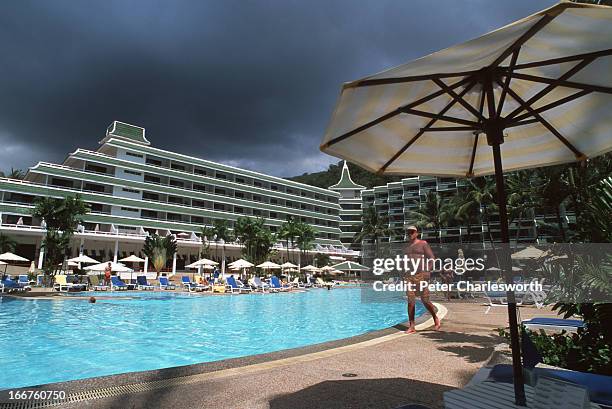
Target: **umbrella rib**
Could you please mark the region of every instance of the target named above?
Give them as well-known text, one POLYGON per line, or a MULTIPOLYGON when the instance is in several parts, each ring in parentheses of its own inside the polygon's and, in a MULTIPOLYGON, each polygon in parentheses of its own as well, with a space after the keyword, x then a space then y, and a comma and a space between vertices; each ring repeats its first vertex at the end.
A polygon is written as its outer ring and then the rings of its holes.
POLYGON ((600 51, 570 56, 538 61, 527 63, 518 64, 515 66, 515 70, 519 70, 523 69, 539 67, 550 65, 555 65, 563 63, 586 59, 592 57, 596 58, 604 56, 612 55, 612 49, 607 49, 600 51))
POLYGON ((612 87, 601 86, 597 85, 580 83, 571 81, 559 81, 558 79, 554 79, 532 75, 519 73, 513 72, 515 73, 509 74, 515 78, 535 82, 539 82, 553 85, 592 91, 593 92, 598 92, 612 94, 612 87))
MULTIPOLYGON (((526 106, 531 105, 549 93, 555 88, 563 82, 591 63, 595 59, 592 57, 583 60, 572 68, 566 72, 561 76, 528 100, 525 104, 520 106, 513 111, 507 116, 506 115, 506 120, 510 120, 525 109, 526 109, 526 106)), ((508 73, 506 75, 514 76, 519 79, 523 74, 516 75, 516 73, 508 73)))
MULTIPOLYGON (((507 93, 507 89, 510 86, 511 76, 507 76, 504 83, 497 110, 496 116, 499 117, 501 116, 507 93)), ((516 62, 520 51, 520 47, 516 48, 512 55, 510 64, 508 68, 508 72, 513 72, 515 68, 516 62)))
POLYGON ((382 85, 387 85, 410 82, 429 80, 436 78, 449 78, 470 76, 478 72, 478 70, 471 70, 469 71, 450 73, 443 73, 411 76, 392 78, 370 79, 359 80, 348 83, 343 86, 343 89, 355 88, 360 87, 382 85))
MULTIPOLYGON (((473 168, 475 161, 475 157, 478 145, 479 133, 474 132, 474 142, 471 155, 469 168, 466 177, 473 177, 473 168)), ((484 109, 485 93, 484 87, 481 88, 479 107, 479 111, 482 116, 482 114, 484 109)))
POLYGON ((470 126, 449 126, 447 127, 440 127, 420 128, 425 132, 442 132, 447 131, 445 132, 452 131, 477 131, 481 129, 476 127, 470 126))
MULTIPOLYGON (((573 100, 592 93, 592 91, 588 90, 583 90, 576 93, 543 106, 533 110, 535 113, 541 113, 554 108, 558 106, 562 105, 573 100)), ((513 119, 513 124, 515 121, 519 122, 533 115, 527 113, 518 116, 513 119)))
POLYGON ((559 14, 564 10, 562 9, 554 13, 545 14, 542 18, 536 22, 533 26, 522 35, 499 56, 490 66, 495 67, 499 66, 504 60, 518 48, 519 48, 534 35, 551 21, 559 14))
POLYGON ((471 105, 461 97, 454 92, 454 90, 450 89, 443 81, 437 78, 433 78, 432 81, 448 94, 455 100, 458 102, 478 119, 483 120, 483 116, 471 105))
MULTIPOLYGON (((583 160, 587 157, 575 147, 553 126, 538 113, 532 108, 528 105, 525 105, 526 109, 544 126, 563 143, 566 147, 572 151, 578 160, 583 160)), ((511 96, 520 104, 526 104, 519 95, 516 94, 513 90, 509 88, 508 91, 511 96)))
POLYGON ((468 126, 472 126, 476 127, 480 124, 477 122, 467 120, 455 117, 448 116, 439 114, 435 114, 430 112, 412 109, 407 108, 403 108, 402 112, 413 115, 418 116, 440 120, 459 124, 468 126))
MULTIPOLYGON (((334 138, 327 142, 321 145, 320 149, 324 149, 358 133, 370 128, 386 120, 394 117, 402 113, 402 110, 406 108, 411 108, 419 105, 446 93, 442 90, 432 93, 402 107, 400 107, 384 115, 354 129, 344 134, 334 138)), ((449 86, 453 89, 463 85, 471 80, 470 78, 465 78, 449 86)))
MULTIPOLYGON (((422 136, 424 132, 434 124, 439 118, 432 118, 425 127, 420 129, 418 133, 409 141, 391 158, 379 169, 378 173, 381 173, 385 171, 391 163, 392 163, 412 145, 418 139, 422 136)), ((457 101, 456 99, 452 99, 440 112, 439 115, 441 115, 448 111, 457 101)), ((459 94, 462 98, 477 82, 473 81, 467 85, 463 91, 459 94)))

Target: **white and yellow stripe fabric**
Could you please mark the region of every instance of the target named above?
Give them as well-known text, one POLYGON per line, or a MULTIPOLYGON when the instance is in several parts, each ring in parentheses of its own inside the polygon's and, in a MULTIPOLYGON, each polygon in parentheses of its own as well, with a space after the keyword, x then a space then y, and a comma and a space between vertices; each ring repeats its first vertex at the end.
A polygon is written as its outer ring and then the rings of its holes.
MULTIPOLYGON (((360 80, 345 84, 320 148, 329 154, 355 163, 373 172, 404 175, 423 174, 442 176, 476 176, 494 174, 493 156, 484 131, 439 129, 424 133, 406 149, 406 144, 430 122, 431 118, 404 112, 398 113, 398 109, 443 89, 430 78, 435 75, 474 108, 479 110, 483 93, 481 84, 472 82, 472 74, 490 65, 530 30, 534 32, 520 47, 514 71, 523 78, 512 77, 509 87, 515 95, 527 101, 550 84, 525 79, 524 75, 556 80, 578 64, 585 65, 565 80, 576 83, 604 87, 608 90, 612 87, 612 7, 563 2, 552 7, 472 40, 360 80), (527 64, 598 52, 598 56, 586 63, 579 59, 557 63, 521 67, 527 64), (540 28, 541 20, 547 16, 552 18, 540 28), (394 161, 388 162, 403 149, 405 149, 394 161), (478 141, 474 151, 475 137, 478 141)), ((564 163, 599 155, 612 150, 612 94, 607 91, 584 92, 584 88, 557 86, 530 106, 535 110, 581 91, 585 94, 557 107, 543 111, 539 114, 576 149, 571 150, 541 122, 523 110, 513 117, 533 120, 525 124, 505 128, 501 151, 504 171, 564 163)), ((436 115, 454 100, 448 92, 441 92, 438 96, 411 108, 436 115)), ((477 121, 475 114, 456 102, 444 115, 471 122, 477 121)), ((501 117, 506 117, 521 105, 509 92, 505 97, 501 117)), ((438 119, 433 127, 462 127, 460 123, 438 119)), ((496 102, 500 99, 504 81, 496 82, 493 90, 496 102)), ((502 69, 512 66, 510 53, 499 65, 502 69)), ((488 117, 487 104, 484 104, 483 116, 488 117)))

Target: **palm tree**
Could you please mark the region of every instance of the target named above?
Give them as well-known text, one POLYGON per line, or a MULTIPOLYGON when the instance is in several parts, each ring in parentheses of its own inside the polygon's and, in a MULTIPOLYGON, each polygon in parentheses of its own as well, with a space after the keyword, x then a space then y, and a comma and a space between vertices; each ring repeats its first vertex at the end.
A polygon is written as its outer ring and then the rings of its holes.
POLYGON ((265 219, 261 218, 254 219, 244 216, 237 219, 234 226, 235 237, 240 240, 244 247, 243 251, 244 257, 255 264, 263 262, 268 257, 277 238, 265 224, 265 219))
MULTIPOLYGON (((472 226, 479 224, 480 210, 479 204, 471 199, 466 190, 462 190, 453 198, 454 216, 461 225, 467 226, 467 235, 466 242, 471 244, 472 232, 472 226)), ((482 241, 482 230, 480 233, 480 241, 482 241)))
POLYGON ((216 244, 215 248, 218 248, 218 244, 221 240, 222 244, 222 261, 221 266, 224 274, 225 266, 225 243, 232 240, 232 233, 230 229, 228 221, 223 219, 215 219, 213 222, 213 226, 212 230, 214 233, 213 237, 216 244))
POLYGON ((506 183, 508 195, 507 199, 508 205, 508 209, 509 223, 516 221, 517 225, 515 240, 518 244, 520 237, 520 233, 523 216, 533 212, 538 203, 538 191, 541 189, 537 178, 532 171, 518 171, 510 174, 506 177, 506 183))
POLYGON ((290 249, 293 248, 294 240, 298 233, 297 228, 297 223, 292 216, 288 216, 286 221, 280 226, 278 233, 278 238, 281 240, 285 240, 287 251, 287 258, 290 262, 290 249))
POLYGON ((442 227, 447 226, 456 220, 455 214, 458 212, 449 201, 444 201, 437 192, 430 191, 425 196, 418 210, 409 211, 406 216, 413 220, 415 225, 422 229, 431 229, 436 231, 439 243, 442 244, 442 238, 441 231, 442 227))
POLYGON ((23 180, 25 176, 25 172, 23 170, 19 169, 11 168, 11 170, 5 177, 13 179, 16 179, 23 180))
MULTIPOLYGON (((313 244, 316 238, 316 230, 310 225, 301 221, 296 223, 296 242, 297 246, 300 250, 300 256, 305 256, 306 252, 313 248, 313 244)), ((300 262, 297 263, 300 264, 300 262)))
POLYGON ((200 229, 200 237, 202 244, 202 248, 200 252, 200 258, 206 254, 208 256, 209 251, 210 247, 210 242, 214 235, 214 228, 209 226, 202 226, 200 229))
POLYGON ((567 238, 561 215, 561 206, 568 198, 570 194, 570 190, 565 177, 566 166, 551 166, 543 168, 535 169, 534 172, 540 180, 541 186, 539 198, 542 207, 553 210, 555 214, 559 232, 562 242, 566 242, 567 238))
POLYGON ((46 197, 39 198, 34 202, 35 206, 32 210, 32 215, 44 220, 46 224, 46 234, 43 240, 43 247, 46 253, 44 267, 45 274, 53 274, 56 268, 57 264, 64 262, 70 250, 70 242, 79 223, 82 223, 84 215, 88 213, 90 209, 88 205, 81 199, 80 194, 75 196, 69 196, 64 199, 58 199, 46 197))
POLYGON ((497 205, 495 200, 496 196, 496 190, 494 180, 488 177, 478 177, 468 181, 467 199, 473 203, 472 206, 476 206, 481 211, 488 229, 488 237, 492 247, 495 247, 491 230, 490 219, 491 212, 497 210, 497 205))
POLYGON ((14 252, 18 243, 15 240, 10 237, 3 234, 0 234, 0 253, 10 252, 14 252))
POLYGON ((330 256, 327 254, 321 253, 317 253, 314 258, 315 263, 316 261, 316 266, 320 267, 325 266, 330 264, 331 262, 330 256))
POLYGON ((143 252, 151 261, 158 277, 162 269, 166 266, 168 259, 173 257, 177 250, 177 244, 174 236, 170 235, 163 237, 156 234, 146 237, 143 248, 143 252))
POLYGON ((375 250, 377 256, 379 252, 379 243, 381 238, 390 236, 393 231, 389 228, 388 219, 386 216, 380 216, 373 205, 364 210, 362 218, 362 222, 360 230, 354 237, 354 243, 361 243, 365 240, 373 240, 375 244, 375 250))

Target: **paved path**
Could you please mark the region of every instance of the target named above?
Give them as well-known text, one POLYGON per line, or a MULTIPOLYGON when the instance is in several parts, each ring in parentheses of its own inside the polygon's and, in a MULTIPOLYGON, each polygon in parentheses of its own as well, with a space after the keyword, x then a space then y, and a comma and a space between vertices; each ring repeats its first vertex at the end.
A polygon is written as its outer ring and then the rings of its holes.
MULTIPOLYGON (((383 338, 332 350, 237 368, 227 369, 194 376, 187 384, 176 383, 163 388, 65 405, 61 408, 210 408, 288 409, 313 408, 337 409, 358 408, 394 408, 404 404, 419 403, 435 408, 443 408, 442 395, 445 391, 465 385, 480 367, 488 362, 494 350, 502 341, 496 334, 495 328, 507 325, 506 308, 495 308, 485 316, 483 306, 472 303, 444 303, 448 310, 441 331, 422 330, 418 334, 406 335, 398 331, 383 338), (344 374, 355 374, 350 378, 344 374)), ((522 317, 550 315, 551 311, 521 308, 522 317)))

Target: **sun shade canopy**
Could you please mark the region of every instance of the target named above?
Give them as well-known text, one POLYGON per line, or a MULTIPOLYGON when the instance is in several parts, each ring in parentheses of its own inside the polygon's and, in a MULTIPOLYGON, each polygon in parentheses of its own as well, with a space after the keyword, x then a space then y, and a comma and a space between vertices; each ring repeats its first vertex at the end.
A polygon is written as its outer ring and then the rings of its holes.
POLYGON ((476 176, 494 174, 494 161, 487 134, 503 135, 502 156, 505 171, 571 162, 603 154, 611 149, 612 111, 612 7, 564 2, 465 43, 442 50, 411 62, 344 85, 330 124, 322 141, 321 150, 359 165, 373 172, 399 175, 422 174, 445 176, 476 176))

